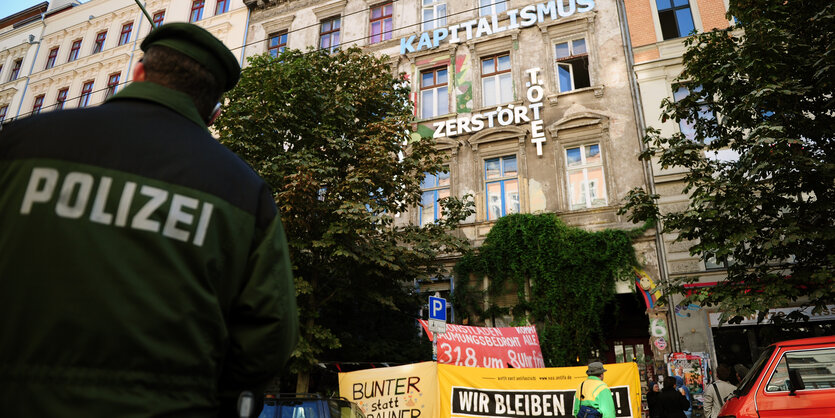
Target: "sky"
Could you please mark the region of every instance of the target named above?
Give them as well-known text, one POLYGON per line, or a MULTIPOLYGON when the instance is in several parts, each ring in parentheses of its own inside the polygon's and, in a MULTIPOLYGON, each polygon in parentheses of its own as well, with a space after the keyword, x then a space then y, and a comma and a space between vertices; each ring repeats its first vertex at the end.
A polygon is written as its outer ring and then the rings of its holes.
MULTIPOLYGON (((4 18, 38 4, 44 1, 50 1, 48 0, 0 0, 0 18, 4 18)), ((88 0, 81 0, 82 3, 88 0)))

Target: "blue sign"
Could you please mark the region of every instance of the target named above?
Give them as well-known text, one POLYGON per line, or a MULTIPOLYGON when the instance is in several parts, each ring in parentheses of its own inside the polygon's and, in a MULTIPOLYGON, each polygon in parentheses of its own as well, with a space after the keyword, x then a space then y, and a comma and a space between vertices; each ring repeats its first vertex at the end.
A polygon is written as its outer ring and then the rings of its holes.
POLYGON ((446 300, 442 298, 430 296, 429 299, 429 319, 441 321, 446 322, 446 300))

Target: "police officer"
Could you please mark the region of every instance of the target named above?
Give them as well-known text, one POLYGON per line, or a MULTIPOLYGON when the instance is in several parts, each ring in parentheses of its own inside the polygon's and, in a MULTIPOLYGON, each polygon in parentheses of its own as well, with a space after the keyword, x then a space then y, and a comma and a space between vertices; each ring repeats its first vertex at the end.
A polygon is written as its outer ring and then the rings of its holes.
POLYGON ((7 124, 0 133, 0 314, 0 410, 3 416, 214 416, 233 413, 238 394, 247 389, 257 394, 283 367, 298 339, 296 304, 286 241, 271 191, 252 169, 212 137, 207 129, 221 94, 236 85, 241 70, 233 54, 210 33, 192 24, 172 23, 153 30, 140 45, 145 55, 133 72, 134 82, 99 107, 43 113, 7 124))
POLYGON ((603 381, 603 376, 606 370, 601 362, 593 362, 588 365, 586 373, 589 377, 582 382, 575 393, 573 411, 574 416, 578 418, 615 418, 615 410, 613 396, 610 389, 603 381))

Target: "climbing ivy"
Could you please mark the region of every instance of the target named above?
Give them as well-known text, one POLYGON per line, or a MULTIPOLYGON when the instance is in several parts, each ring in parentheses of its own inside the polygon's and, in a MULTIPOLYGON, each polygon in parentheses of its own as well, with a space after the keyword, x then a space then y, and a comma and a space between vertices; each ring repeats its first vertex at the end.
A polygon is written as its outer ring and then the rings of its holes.
POLYGON ((647 229, 649 225, 630 231, 607 229, 596 233, 565 225, 555 214, 515 214, 498 219, 480 249, 467 253, 456 266, 455 290, 452 300, 457 313, 475 320, 510 314, 515 326, 529 322, 536 325, 546 366, 566 366, 586 363, 594 349, 604 348, 601 321, 606 305, 615 299, 615 280, 629 280, 634 277, 632 267, 637 265, 632 239, 647 229), (514 292, 517 297, 516 305, 500 306, 496 299, 514 292), (484 289, 484 278, 489 285, 484 289))

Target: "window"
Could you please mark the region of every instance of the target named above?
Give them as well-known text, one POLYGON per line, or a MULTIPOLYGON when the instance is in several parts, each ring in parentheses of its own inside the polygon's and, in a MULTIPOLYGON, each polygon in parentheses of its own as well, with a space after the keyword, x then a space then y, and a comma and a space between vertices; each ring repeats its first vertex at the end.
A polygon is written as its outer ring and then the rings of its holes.
POLYGON ((165 14, 165 10, 164 10, 156 12, 152 17, 153 19, 153 23, 154 27, 156 27, 161 26, 164 22, 165 14))
POLYGON ((507 10, 507 0, 479 0, 479 16, 485 16, 502 13, 507 10))
POLYGON ((3 105, 5 106, 0 106, 0 122, 3 122, 5 119, 7 113, 8 105, 3 105))
POLYGON ((78 107, 85 107, 89 104, 92 93, 93 87, 93 81, 89 81, 84 83, 79 101, 78 107))
POLYGON ((81 46, 81 39, 73 41, 71 48, 68 58, 68 62, 75 61, 78 57, 81 46))
POLYGON ((286 49, 288 34, 287 30, 281 32, 270 35, 268 43, 268 51, 272 57, 276 57, 286 49))
POLYGON ((123 25, 121 31, 118 45, 123 45, 129 42, 132 30, 133 22, 130 22, 123 25))
POLYGON ((420 225, 425 225, 436 221, 442 218, 442 212, 437 200, 450 197, 450 173, 446 169, 436 175, 426 172, 421 187, 423 191, 421 200, 420 215, 420 225))
POLYGON ((67 99, 68 92, 68 88, 63 88, 58 91, 58 94, 56 100, 56 110, 62 110, 67 99))
POLYGON ((509 54, 505 54, 481 59, 482 67, 482 75, 483 106, 491 106, 496 104, 505 103, 513 100, 513 93, 511 67, 511 63, 509 54))
POLYGON ((391 39, 392 35, 392 12, 393 6, 391 2, 371 7, 371 15, 370 26, 371 30, 370 39, 370 43, 377 43, 382 41, 391 39))
MULTIPOLYGON (((695 140, 696 136, 695 121, 692 119, 687 119, 679 121, 680 132, 689 140, 695 140)), ((698 119, 707 121, 715 119, 715 116, 710 108, 708 103, 703 99, 699 99, 696 105, 699 107, 698 112, 698 119)), ((674 87, 673 93, 674 101, 678 102, 685 98, 690 94, 690 88, 686 85, 681 85, 674 87)), ((693 88, 693 93, 701 93, 703 87, 697 86, 693 88)), ((709 137, 705 139, 705 143, 709 143, 713 138, 709 137)))
POLYGON ((218 0, 216 6, 215 15, 218 15, 227 12, 229 9, 229 0, 218 0))
POLYGON ((449 113, 448 82, 448 71, 446 67, 425 71, 421 73, 421 94, 420 98, 421 102, 421 118, 430 118, 449 113))
POLYGON ((104 44, 106 40, 107 31, 103 31, 98 33, 97 33, 92 53, 94 54, 100 52, 104 49, 104 44))
POLYGON ((41 109, 43 105, 44 97, 44 95, 39 95, 35 97, 35 98, 32 110, 32 115, 40 113, 41 109))
POLYGON ((115 94, 117 91, 120 79, 120 72, 116 73, 110 75, 108 79, 106 92, 105 95, 105 99, 115 94))
POLYGON ((22 65, 22 59, 18 59, 14 61, 12 70, 10 76, 9 81, 12 81, 17 79, 22 65))
POLYGON ((50 49, 46 63, 45 68, 45 69, 49 69, 53 67, 54 67, 57 57, 59 49, 59 47, 55 47, 51 49, 50 49))
POLYGON ((517 160, 516 156, 507 156, 503 157, 485 160, 485 169, 487 220, 494 220, 506 215, 520 212, 520 201, 519 194, 517 160))
POLYGON ((688 0, 656 0, 659 20, 662 32, 662 36, 664 40, 686 36, 694 30, 694 24, 688 0))
POLYGON ((422 31, 428 31, 437 28, 446 27, 446 3, 433 0, 422 0, 422 31))
POLYGON ((590 87, 589 64, 589 58, 585 40, 586 39, 583 38, 561 43, 555 45, 557 74, 559 89, 560 92, 566 92, 581 88, 590 87))
POLYGON ((340 40, 340 17, 339 16, 328 19, 322 21, 320 31, 320 40, 319 45, 321 49, 326 49, 331 52, 338 48, 340 40))
POLYGON ((590 144, 566 149, 566 159, 570 206, 572 210, 606 206, 606 192, 602 158, 599 144, 590 144))
POLYGON ((777 365, 766 386, 766 392, 772 392, 789 391, 789 368, 798 371, 805 390, 824 389, 830 389, 835 388, 835 371, 833 367, 835 363, 835 349, 827 348, 823 349, 786 352, 777 365))
POLYGON ((189 18, 189 22, 196 22, 202 19, 202 16, 205 3, 205 0, 195 0, 192 4, 189 18))

